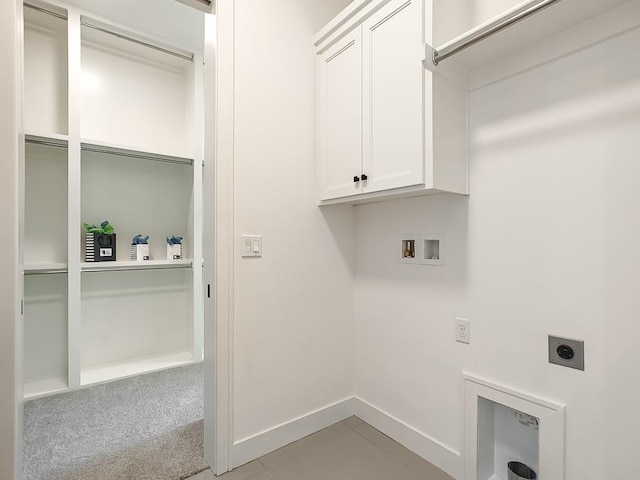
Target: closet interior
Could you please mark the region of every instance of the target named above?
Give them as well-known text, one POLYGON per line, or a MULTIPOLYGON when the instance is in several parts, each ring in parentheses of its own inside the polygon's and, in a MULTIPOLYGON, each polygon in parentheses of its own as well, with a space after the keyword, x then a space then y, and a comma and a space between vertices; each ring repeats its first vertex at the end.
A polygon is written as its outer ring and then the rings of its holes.
MULTIPOLYGON (((202 87, 203 63, 201 50, 187 50, 166 40, 70 6, 30 1, 24 4, 24 170, 23 174, 24 304, 24 393, 26 399, 201 360, 203 356, 202 197, 203 143, 202 87), (106 219, 116 228, 116 261, 85 262, 85 223, 98 225, 106 219), (129 248, 135 235, 149 236, 149 260, 132 262, 129 248), (183 236, 182 259, 167 259, 166 237, 183 236)), ((175 23, 174 32, 189 25, 175 23)))

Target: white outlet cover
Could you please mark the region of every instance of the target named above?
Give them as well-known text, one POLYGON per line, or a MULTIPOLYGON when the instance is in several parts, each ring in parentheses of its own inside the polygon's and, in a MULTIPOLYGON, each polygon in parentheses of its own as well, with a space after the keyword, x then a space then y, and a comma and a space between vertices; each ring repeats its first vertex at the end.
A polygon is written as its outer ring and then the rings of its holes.
POLYGON ((468 344, 470 343, 470 337, 471 333, 470 326, 470 320, 462 318, 456 318, 455 323, 455 338, 457 342, 468 344))

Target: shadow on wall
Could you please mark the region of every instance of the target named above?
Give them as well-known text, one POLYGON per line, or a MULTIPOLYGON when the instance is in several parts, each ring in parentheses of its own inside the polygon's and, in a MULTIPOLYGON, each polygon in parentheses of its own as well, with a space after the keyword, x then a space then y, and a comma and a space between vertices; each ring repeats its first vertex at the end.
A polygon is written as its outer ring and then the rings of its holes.
POLYGON ((387 280, 391 277, 398 282, 432 284, 438 288, 463 288, 468 282, 468 234, 469 196, 443 193, 404 199, 400 199, 365 205, 355 207, 356 238, 355 242, 356 274, 369 280, 376 278, 387 280), (401 262, 401 241, 404 234, 426 235, 442 235, 444 265, 405 264, 401 262))
POLYGON ((332 206, 316 207, 322 216, 334 242, 338 249, 344 262, 348 267, 352 274, 355 274, 355 247, 354 243, 355 237, 355 207, 348 205, 330 205, 332 206))
POLYGON ((500 96, 509 100, 498 105, 493 102, 490 109, 485 108, 471 109, 482 112, 482 126, 474 131, 471 140, 472 149, 478 154, 485 150, 507 149, 517 147, 521 142, 535 138, 549 142, 592 129, 600 128, 606 123, 614 129, 617 124, 627 122, 640 113, 640 91, 637 80, 640 76, 640 63, 627 61, 635 55, 635 47, 640 41, 640 27, 585 50, 553 61, 540 67, 474 92, 472 96, 472 105, 484 105, 485 101, 500 92, 500 96), (540 89, 541 84, 545 86, 543 96, 540 89))

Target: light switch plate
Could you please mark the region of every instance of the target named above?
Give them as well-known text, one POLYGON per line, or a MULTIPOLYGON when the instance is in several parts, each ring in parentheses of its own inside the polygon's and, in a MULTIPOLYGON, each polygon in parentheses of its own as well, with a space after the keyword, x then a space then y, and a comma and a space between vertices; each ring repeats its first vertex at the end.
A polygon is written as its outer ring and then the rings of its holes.
POLYGON ((243 258, 260 257, 262 256, 262 235, 242 235, 241 242, 241 253, 243 258))

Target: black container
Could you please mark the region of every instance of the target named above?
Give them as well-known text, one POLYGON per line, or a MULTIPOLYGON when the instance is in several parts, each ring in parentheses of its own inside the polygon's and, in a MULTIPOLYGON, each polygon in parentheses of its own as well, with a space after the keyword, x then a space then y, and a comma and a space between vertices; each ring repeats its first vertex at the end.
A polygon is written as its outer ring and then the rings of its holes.
POLYGON ((86 233, 85 262, 95 262, 116 261, 116 234, 107 235, 106 234, 86 233))
POLYGON ((508 480, 536 480, 537 476, 536 472, 526 465, 522 463, 516 461, 508 462, 508 480))

